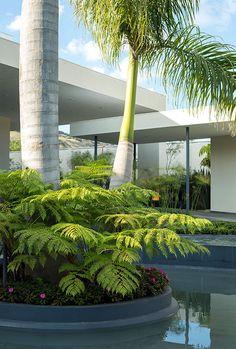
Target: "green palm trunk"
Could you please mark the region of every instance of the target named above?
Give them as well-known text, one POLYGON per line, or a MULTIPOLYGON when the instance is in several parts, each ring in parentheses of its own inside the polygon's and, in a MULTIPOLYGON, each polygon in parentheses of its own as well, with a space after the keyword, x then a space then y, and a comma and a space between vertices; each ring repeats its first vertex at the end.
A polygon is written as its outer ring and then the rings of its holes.
POLYGON ((129 56, 128 70, 128 74, 126 88, 126 94, 124 112, 123 120, 121 126, 118 146, 114 163, 113 170, 113 175, 111 179, 110 187, 113 188, 118 186, 126 182, 130 182, 132 180, 133 160, 133 152, 134 130, 134 119, 135 111, 136 95, 138 75, 138 61, 131 52, 129 56))

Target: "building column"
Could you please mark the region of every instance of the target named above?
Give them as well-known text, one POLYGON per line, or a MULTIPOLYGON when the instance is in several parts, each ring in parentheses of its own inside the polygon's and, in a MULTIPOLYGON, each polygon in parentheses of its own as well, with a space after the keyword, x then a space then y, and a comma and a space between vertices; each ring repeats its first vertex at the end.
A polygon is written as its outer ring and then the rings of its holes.
POLYGON ((94 160, 97 160, 98 152, 98 137, 96 136, 94 136, 94 160))
POLYGON ((10 134, 10 119, 4 117, 0 117, 0 170, 8 170, 9 168, 9 160, 10 162, 9 154, 10 134))
POLYGON ((137 177, 137 161, 136 163, 137 159, 137 145, 138 144, 134 143, 134 147, 133 158, 133 180, 136 181, 137 177))
POLYGON ((188 215, 190 208, 190 142, 189 127, 186 127, 186 212, 188 215))
POLYGON ((236 165, 236 137, 226 136, 217 136, 211 138, 211 210, 214 211, 223 212, 236 213, 236 185, 235 181, 236 165))

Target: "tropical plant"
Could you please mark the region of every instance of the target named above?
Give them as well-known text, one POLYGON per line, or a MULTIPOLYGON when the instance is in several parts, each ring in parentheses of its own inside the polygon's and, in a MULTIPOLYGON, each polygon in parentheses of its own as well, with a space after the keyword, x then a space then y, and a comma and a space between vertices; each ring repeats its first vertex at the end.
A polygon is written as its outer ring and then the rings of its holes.
POLYGON ((86 165, 86 163, 93 161, 93 158, 90 152, 88 151, 84 152, 76 152, 72 155, 71 160, 70 159, 72 169, 73 169, 77 166, 81 166, 86 165))
POLYGON ((183 148, 183 142, 167 142, 166 145, 166 174, 169 175, 171 170, 173 169, 173 162, 175 159, 181 152, 183 148))
POLYGON ((207 145, 202 146, 199 152, 199 156, 204 156, 201 161, 201 167, 206 168, 208 170, 210 170, 211 166, 211 144, 207 144, 207 145))
MULTIPOLYGON (((144 188, 153 190, 159 192, 160 195, 160 199, 158 203, 159 209, 166 210, 177 210, 185 208, 185 201, 186 199, 185 194, 186 182, 184 170, 185 169, 177 167, 178 168, 172 168, 172 173, 168 175, 162 175, 157 177, 153 177, 145 179, 136 180, 136 184, 144 188)), ((210 205, 210 176, 202 171, 195 171, 190 173, 190 201, 192 210, 200 210, 209 209, 210 205)))
POLYGON ((10 151, 20 151, 21 149, 21 144, 20 140, 11 140, 10 143, 10 151))
MULTIPOLYGON (((151 257, 155 254, 161 253, 165 255, 179 253, 184 256, 190 253, 207 253, 206 249, 193 242, 182 237, 176 231, 193 233, 210 224, 206 219, 195 219, 189 216, 164 214, 148 206, 154 191, 142 189, 132 184, 126 184, 114 190, 107 190, 95 183, 97 179, 98 168, 94 166, 96 176, 91 171, 91 166, 85 171, 83 167, 76 170, 67 178, 62 181, 60 190, 55 191, 44 185, 42 179, 38 173, 32 170, 19 171, 12 173, 0 175, 0 191, 5 208, 0 216, 0 235, 7 247, 8 272, 13 276, 15 280, 23 279, 29 274, 29 270, 40 270, 54 258, 58 267, 59 283, 61 290, 72 297, 85 292, 87 283, 94 283, 103 289, 122 296, 130 295, 138 289, 140 284, 140 272, 135 265, 141 261, 142 251, 151 257), (16 192, 5 192, 4 187, 9 188, 14 179, 16 192)), ((106 174, 102 168, 99 178, 106 174)))
POLYGON ((125 46, 129 48, 129 57, 125 104, 123 120, 120 132, 119 142, 113 169, 114 174, 111 180, 111 188, 132 180, 134 128, 134 118, 137 82, 139 69, 144 70, 150 75, 157 72, 165 89, 172 90, 173 96, 176 101, 185 99, 190 108, 198 109, 209 104, 210 110, 215 110, 217 114, 226 113, 230 119, 234 116, 235 100, 234 96, 236 83, 235 74, 236 52, 234 47, 218 42, 211 36, 200 32, 199 28, 194 25, 194 19, 199 6, 200 0, 182 0, 178 1, 168 0, 153 1, 111 0, 69 0, 74 8, 76 18, 91 32, 101 51, 105 60, 109 63, 117 63, 125 46))
POLYGON ((40 171, 46 183, 53 183, 58 187, 60 178, 59 163, 58 119, 58 19, 59 7, 58 0, 42 0, 38 1, 30 0, 23 0, 21 16, 22 20, 20 50, 20 72, 19 76, 20 110, 20 125, 22 162, 23 168, 33 168, 40 171), (29 49, 29 41, 32 45, 29 49))

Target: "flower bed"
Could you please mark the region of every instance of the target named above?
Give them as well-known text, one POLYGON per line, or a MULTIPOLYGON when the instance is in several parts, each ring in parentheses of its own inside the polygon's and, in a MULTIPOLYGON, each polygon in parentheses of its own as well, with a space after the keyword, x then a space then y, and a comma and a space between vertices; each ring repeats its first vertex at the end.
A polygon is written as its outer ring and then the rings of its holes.
POLYGON ((173 316, 178 309, 178 305, 176 301, 172 296, 172 291, 169 286, 169 280, 166 274, 163 270, 154 268, 143 268, 145 267, 137 267, 141 275, 141 279, 140 286, 134 294, 123 297, 104 290, 98 285, 89 282, 84 293, 73 297, 65 294, 59 288, 52 284, 38 279, 30 281, 11 283, 6 290, 0 289, 0 327, 11 328, 16 328, 49 331, 71 331, 128 326, 166 320, 173 316))
POLYGON ((58 286, 40 279, 29 280, 22 282, 10 282, 5 290, 0 286, 0 302, 17 303, 22 303, 38 305, 90 305, 112 303, 130 300, 145 297, 157 296, 163 293, 169 284, 169 280, 167 275, 162 269, 152 268, 145 268, 141 266, 136 268, 140 271, 140 286, 134 294, 123 297, 104 289, 96 283, 88 282, 86 286, 86 292, 73 297, 69 295, 67 295, 58 288, 58 286))

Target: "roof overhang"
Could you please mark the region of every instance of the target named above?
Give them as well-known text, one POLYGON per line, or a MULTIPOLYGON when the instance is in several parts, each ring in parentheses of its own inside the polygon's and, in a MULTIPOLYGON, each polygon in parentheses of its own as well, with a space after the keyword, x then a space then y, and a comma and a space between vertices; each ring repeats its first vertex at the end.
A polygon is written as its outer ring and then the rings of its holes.
MULTIPOLYGON (((221 136, 230 134, 229 125, 226 117, 217 117, 214 115, 210 114, 209 109, 207 108, 198 113, 192 114, 186 110, 174 110, 141 114, 135 115, 134 138, 134 142, 138 144, 163 142, 170 141, 178 141, 186 139, 186 127, 190 127, 190 139, 197 139, 210 138, 216 136, 221 136)), ((71 124, 71 135, 87 139, 94 139, 95 134, 97 136, 99 141, 113 144, 117 144, 118 140, 122 117, 115 117, 106 119, 92 120, 77 122, 71 124)))
MULTIPOLYGON (((87 68, 78 65, 62 59, 59 59, 59 124, 68 124, 76 121, 112 117, 122 115, 123 111, 125 94, 125 82, 87 68)), ((19 44, 5 38, 0 38, 0 116, 11 118, 12 129, 19 129, 19 44)), ((136 109, 136 113, 147 113, 165 109, 165 96, 139 87, 137 91, 136 109)))

